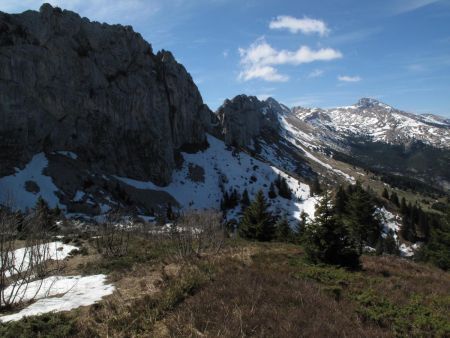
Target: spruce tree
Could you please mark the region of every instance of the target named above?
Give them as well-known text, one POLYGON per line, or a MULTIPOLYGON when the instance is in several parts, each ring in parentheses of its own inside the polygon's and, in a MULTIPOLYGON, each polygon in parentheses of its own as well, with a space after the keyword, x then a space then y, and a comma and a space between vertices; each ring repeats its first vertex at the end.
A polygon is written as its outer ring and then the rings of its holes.
POLYGON ((393 192, 392 193, 390 197, 390 201, 399 208, 400 204, 397 193, 395 191, 393 192))
POLYGON ((310 186, 310 195, 312 196, 316 195, 320 195, 322 193, 322 189, 319 181, 317 176, 316 176, 313 181, 311 185, 310 186))
POLYGON ((382 193, 382 197, 388 200, 389 200, 389 193, 386 187, 385 187, 382 193))
POLYGON ((296 235, 297 239, 301 241, 305 232, 307 225, 307 220, 308 216, 306 212, 303 209, 300 215, 300 220, 299 220, 295 230, 296 230, 296 235))
POLYGON ((245 211, 239 226, 239 233, 241 237, 253 240, 266 241, 272 240, 275 236, 276 229, 272 215, 269 210, 269 205, 264 196, 264 194, 261 189, 256 195, 254 200, 245 211))
POLYGON ((277 239, 280 241, 289 242, 292 238, 292 231, 286 216, 280 217, 276 224, 277 235, 277 239))
POLYGON ((250 205, 250 201, 247 189, 245 189, 242 195, 241 202, 242 210, 244 210, 250 205))
POLYGON ((348 230, 340 218, 335 214, 329 194, 326 191, 316 209, 315 217, 314 221, 310 223, 306 229, 304 239, 305 252, 310 260, 316 263, 322 262, 324 263, 333 264, 355 268, 359 266, 359 255, 355 243, 352 239, 348 230))
POLYGON ((335 209, 336 213, 341 214, 345 213, 346 212, 346 208, 348 201, 348 196, 345 190, 342 185, 340 185, 336 193, 335 198, 335 209))
POLYGON ((353 237, 357 240, 359 247, 359 252, 361 255, 365 244, 371 246, 375 246, 381 235, 381 225, 374 215, 375 209, 375 205, 371 195, 364 190, 361 185, 357 183, 352 194, 350 195, 347 207, 347 215, 345 219, 346 224, 348 225, 353 237))
POLYGON ((268 195, 270 199, 273 199, 277 197, 277 192, 276 194, 275 188, 273 183, 271 183, 269 189, 268 195))

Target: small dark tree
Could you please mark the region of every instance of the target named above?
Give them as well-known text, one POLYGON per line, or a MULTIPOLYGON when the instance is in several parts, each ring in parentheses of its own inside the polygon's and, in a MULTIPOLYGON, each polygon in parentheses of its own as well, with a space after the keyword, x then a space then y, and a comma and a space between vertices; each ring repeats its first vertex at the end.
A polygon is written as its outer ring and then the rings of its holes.
POLYGON ((286 216, 282 216, 277 222, 276 225, 277 235, 277 239, 280 241, 289 242, 292 238, 292 231, 286 216))
POLYGON ((250 201, 247 189, 245 189, 242 195, 241 202, 242 210, 244 210, 250 205, 250 201))
POLYGON ((239 233, 241 237, 253 240, 268 241, 272 240, 274 238, 276 229, 272 215, 269 210, 269 206, 261 189, 256 195, 255 199, 245 211, 239 226, 239 233))
POLYGON ((300 218, 296 227, 296 234, 295 234, 298 240, 301 241, 303 238, 307 225, 307 220, 308 216, 306 212, 303 209, 300 215, 300 218))
POLYGON ((311 196, 318 195, 322 193, 322 189, 319 181, 317 176, 316 176, 313 181, 311 185, 310 186, 310 194, 311 196))
POLYGON ((397 193, 395 191, 393 192, 392 193, 390 197, 390 201, 399 208, 400 204, 397 193))
POLYGON ((53 229, 53 218, 51 214, 50 209, 46 201, 40 196, 37 200, 35 207, 36 219, 36 220, 42 228, 48 231, 54 230, 53 229))
POLYGON ((277 192, 276 194, 275 188, 273 183, 271 183, 269 189, 268 195, 270 199, 273 199, 277 197, 277 192))
POLYGON ((348 201, 348 196, 345 190, 341 184, 338 189, 335 196, 335 210, 337 214, 342 214, 346 212, 346 208, 348 201))
POLYGON ((382 197, 388 200, 389 200, 389 193, 386 187, 385 187, 382 193, 382 197))
POLYGON ((339 265, 354 268, 359 267, 359 256, 357 248, 346 227, 339 217, 335 215, 329 194, 325 192, 316 210, 314 221, 310 223, 306 229, 304 241, 305 251, 309 259, 316 263, 320 262, 339 265))

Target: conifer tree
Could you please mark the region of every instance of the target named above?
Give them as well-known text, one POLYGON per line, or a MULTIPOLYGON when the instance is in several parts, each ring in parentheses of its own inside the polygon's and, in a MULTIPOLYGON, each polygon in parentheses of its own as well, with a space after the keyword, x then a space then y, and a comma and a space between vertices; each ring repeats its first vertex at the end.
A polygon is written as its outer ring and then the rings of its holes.
POLYGON ((386 187, 385 187, 382 193, 382 197, 389 200, 389 193, 386 187))
POLYGON ((317 176, 316 176, 313 181, 311 185, 310 186, 310 195, 312 196, 316 195, 320 195, 322 193, 322 189, 319 181, 317 176))
POLYGON ((348 196, 345 190, 342 185, 340 185, 336 193, 335 198, 335 210, 337 214, 342 214, 346 212, 346 208, 348 201, 348 196))
POLYGON ((277 192, 276 194, 275 188, 273 183, 271 183, 269 187, 269 190, 268 195, 270 199, 273 199, 277 197, 277 192))
POLYGON ((393 191, 390 197, 390 201, 399 208, 400 204, 397 193, 394 191, 393 191))
POLYGON ((371 195, 364 190, 361 185, 357 183, 354 188, 354 192, 350 195, 347 207, 347 215, 344 220, 347 225, 348 225, 353 237, 356 239, 359 246, 359 252, 361 255, 365 244, 372 246, 375 246, 381 235, 381 225, 374 215, 375 209, 375 205, 371 195))
POLYGON ((52 230, 53 226, 53 220, 51 216, 50 209, 46 201, 40 196, 39 197, 36 202, 35 209, 36 216, 40 226, 44 229, 50 231, 48 230, 52 230))
POLYGON ((239 233, 241 237, 253 240, 268 241, 272 240, 274 238, 276 229, 272 215, 269 210, 269 205, 264 196, 264 194, 261 189, 256 195, 254 200, 245 211, 239 226, 239 233))
POLYGON ((286 216, 280 217, 276 224, 277 235, 277 239, 280 241, 289 242, 292 238, 292 231, 286 216))
POLYGON ((245 189, 242 195, 241 202, 242 210, 244 210, 250 205, 250 201, 247 189, 245 189))
POLYGON ((301 241, 305 232, 307 225, 307 221, 308 215, 303 209, 300 215, 300 220, 299 220, 295 230, 296 230, 296 237, 301 241))
POLYGON ((314 221, 310 223, 306 229, 304 239, 305 252, 310 260, 314 262, 321 262, 340 265, 355 268, 359 265, 359 255, 355 243, 352 239, 348 230, 339 217, 337 217, 333 208, 329 194, 326 191, 316 209, 314 221))

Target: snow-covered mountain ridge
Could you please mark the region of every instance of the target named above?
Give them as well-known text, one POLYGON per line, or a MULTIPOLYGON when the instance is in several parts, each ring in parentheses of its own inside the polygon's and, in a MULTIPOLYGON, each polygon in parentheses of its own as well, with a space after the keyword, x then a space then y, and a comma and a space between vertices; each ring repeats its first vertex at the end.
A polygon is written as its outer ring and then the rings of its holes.
POLYGON ((294 107, 292 111, 296 118, 312 127, 313 133, 319 138, 328 140, 332 138, 338 144, 344 137, 359 136, 366 137, 374 141, 379 141, 394 144, 406 144, 413 141, 420 141, 428 145, 441 148, 450 148, 450 121, 438 116, 429 114, 417 115, 402 111, 374 99, 362 98, 354 105, 329 109, 294 107))

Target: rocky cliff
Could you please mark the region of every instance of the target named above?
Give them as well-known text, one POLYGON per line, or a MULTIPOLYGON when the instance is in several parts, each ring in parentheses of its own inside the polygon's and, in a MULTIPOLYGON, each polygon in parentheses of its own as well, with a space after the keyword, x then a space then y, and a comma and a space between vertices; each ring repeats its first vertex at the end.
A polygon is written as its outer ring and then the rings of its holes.
POLYGON ((247 146, 251 145, 254 138, 265 132, 277 134, 280 127, 278 119, 278 115, 286 111, 289 112, 288 108, 279 104, 278 102, 270 98, 264 101, 260 101, 254 96, 239 95, 230 100, 228 98, 217 111, 216 114, 220 122, 221 130, 223 136, 226 143, 230 145, 242 146, 247 146))
POLYGON ((0 12, 0 176, 12 173, 15 167, 23 166, 36 153, 64 150, 76 153, 81 160, 90 164, 93 169, 139 179, 150 179, 160 184, 168 183, 176 161, 176 152, 186 146, 201 146, 206 142, 205 131, 210 128, 211 115, 191 77, 182 65, 176 62, 171 53, 164 51, 154 54, 151 45, 129 27, 92 22, 74 13, 44 4, 39 12, 29 11, 15 15, 0 12))

